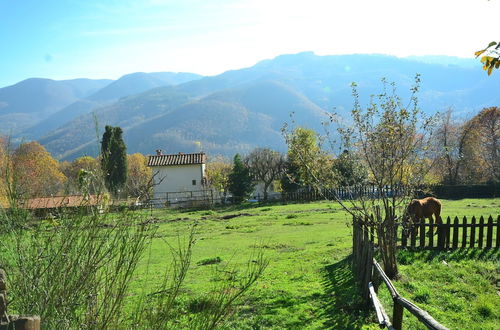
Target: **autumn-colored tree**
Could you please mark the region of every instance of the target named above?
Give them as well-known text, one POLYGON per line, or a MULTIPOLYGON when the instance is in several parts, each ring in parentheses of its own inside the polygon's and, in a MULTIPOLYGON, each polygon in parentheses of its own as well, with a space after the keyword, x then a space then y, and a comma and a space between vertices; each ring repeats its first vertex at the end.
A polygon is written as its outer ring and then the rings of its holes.
POLYGON ((53 158, 42 145, 34 141, 27 143, 21 144, 14 152, 12 156, 12 169, 17 195, 24 198, 33 197, 38 197, 56 195, 62 192, 66 178, 64 174, 59 169, 58 161, 53 158))
POLYGON ((229 176, 232 170, 232 165, 226 158, 222 157, 215 157, 207 164, 207 168, 206 173, 208 182, 210 186, 218 191, 223 193, 224 200, 229 190, 229 176))
POLYGON ((496 182, 500 182, 500 158, 499 149, 500 127, 500 107, 490 107, 484 109, 465 124, 469 130, 468 137, 463 152, 463 156, 465 164, 464 173, 464 179, 467 183, 496 182))
POLYGON ((140 200, 146 199, 150 196, 152 187, 152 169, 147 166, 147 157, 139 153, 135 153, 131 155, 127 155, 127 181, 125 186, 126 190, 128 196, 136 198, 140 200))
MULTIPOLYGON (((98 160, 90 156, 83 156, 76 159, 72 162, 65 161, 60 163, 60 168, 63 174, 67 177, 66 188, 66 192, 70 194, 80 193, 81 191, 79 176, 82 170, 90 173, 96 180, 100 180, 100 169, 98 160)), ((96 193, 95 188, 96 189, 95 185, 91 185, 91 187, 85 187, 90 189, 89 193, 96 193)))

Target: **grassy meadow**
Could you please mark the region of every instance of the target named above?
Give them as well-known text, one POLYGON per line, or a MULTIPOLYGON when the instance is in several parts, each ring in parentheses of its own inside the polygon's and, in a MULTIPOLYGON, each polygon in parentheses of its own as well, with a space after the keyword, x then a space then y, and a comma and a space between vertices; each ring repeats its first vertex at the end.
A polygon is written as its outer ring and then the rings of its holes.
MULTIPOLYGON (((253 259, 256 248, 263 250, 270 263, 263 276, 241 301, 226 326, 241 329, 316 329, 320 328, 349 329, 357 328, 368 329, 378 328, 374 322, 375 318, 372 312, 363 312, 360 306, 359 294, 349 267, 349 258, 352 246, 352 231, 349 225, 351 219, 337 204, 329 202, 306 203, 308 204, 230 206, 211 210, 170 210, 164 209, 145 211, 157 224, 158 230, 141 263, 132 284, 133 298, 154 290, 163 277, 165 267, 171 263, 170 248, 184 241, 191 228, 196 223, 196 242, 194 246, 191 267, 187 277, 179 307, 185 318, 178 326, 185 326, 190 314, 199 312, 205 297, 218 283, 222 277, 240 271, 253 259)), ((427 310, 439 321, 450 328, 497 329, 500 322, 500 297, 497 293, 500 266, 498 249, 485 252, 467 249, 441 253, 401 251, 399 255, 401 277, 395 284, 401 294, 427 310)), ((500 214, 500 199, 443 200, 442 216, 485 216, 500 214)), ((422 328, 411 315, 404 315, 404 328, 413 329, 422 328)), ((381 299, 391 315, 392 304, 385 289, 380 288, 381 299)))

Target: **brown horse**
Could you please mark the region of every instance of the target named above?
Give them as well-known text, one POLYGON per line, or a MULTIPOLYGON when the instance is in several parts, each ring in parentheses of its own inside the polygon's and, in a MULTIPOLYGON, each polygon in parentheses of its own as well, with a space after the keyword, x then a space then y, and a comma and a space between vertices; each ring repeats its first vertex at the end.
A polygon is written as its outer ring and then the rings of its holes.
MULTIPOLYGON (((433 197, 428 197, 423 199, 413 199, 410 203, 407 208, 407 213, 412 223, 419 223, 423 222, 425 218, 432 220, 433 214, 435 219, 435 223, 441 223, 441 218, 440 216, 442 203, 439 200, 433 197)), ((417 230, 418 233, 418 227, 417 230)))
POLYGON ((413 199, 410 203, 407 208, 408 215, 415 221, 420 221, 427 217, 431 221, 433 214, 435 217, 435 222, 439 224, 441 220, 440 216, 441 210, 441 202, 437 199, 433 197, 428 197, 423 199, 417 200, 419 199, 413 199))

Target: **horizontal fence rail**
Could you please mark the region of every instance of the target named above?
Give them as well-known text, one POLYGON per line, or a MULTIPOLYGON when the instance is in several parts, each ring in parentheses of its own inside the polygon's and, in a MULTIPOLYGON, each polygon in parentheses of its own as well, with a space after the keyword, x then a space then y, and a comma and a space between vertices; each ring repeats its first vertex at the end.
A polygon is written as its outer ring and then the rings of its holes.
MULTIPOLYGON (((377 261, 373 258, 372 262, 374 273, 380 277, 385 284, 390 293, 394 303, 393 314, 393 323, 391 323, 386 313, 384 317, 382 325, 379 318, 379 324, 388 328, 389 329, 394 329, 398 330, 402 329, 403 317, 403 309, 407 310, 412 314, 423 324, 429 329, 438 330, 446 330, 448 329, 437 321, 427 312, 400 295, 377 261)), ((379 305, 374 309, 384 311, 383 307, 378 300, 375 288, 373 288, 373 284, 370 282, 368 288, 375 307, 376 302, 379 305)))

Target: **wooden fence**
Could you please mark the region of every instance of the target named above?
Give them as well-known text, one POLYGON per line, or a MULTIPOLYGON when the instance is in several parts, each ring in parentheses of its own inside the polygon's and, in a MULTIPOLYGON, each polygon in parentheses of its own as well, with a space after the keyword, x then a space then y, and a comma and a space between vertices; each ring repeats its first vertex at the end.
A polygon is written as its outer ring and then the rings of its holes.
POLYGON ((9 315, 7 309, 7 281, 5 271, 2 269, 0 269, 0 330, 40 330, 40 318, 37 316, 25 316, 9 315))
POLYGON ((147 204, 154 207, 191 207, 210 206, 216 204, 224 203, 224 195, 220 192, 210 189, 205 190, 188 191, 176 192, 155 192, 153 197, 147 204))
POLYGON ((482 216, 478 219, 473 216, 469 221, 467 217, 463 217, 461 222, 457 216, 453 220, 449 217, 441 223, 434 223, 432 220, 428 223, 424 223, 408 225, 399 232, 400 237, 401 247, 447 250, 461 248, 500 248, 500 215, 495 219, 491 215, 486 219, 482 216))
POLYGON ((362 296, 367 306, 373 304, 376 312, 379 325, 390 329, 401 330, 403 322, 403 310, 406 309, 411 313, 422 323, 430 329, 442 330, 447 329, 433 318, 426 311, 421 309, 410 301, 399 295, 396 289, 378 263, 373 257, 374 245, 374 235, 373 226, 369 227, 365 225, 363 221, 357 221, 354 218, 353 225, 353 270, 361 284, 362 292, 362 296), (377 297, 379 278, 385 283, 390 293, 393 300, 393 304, 392 323, 384 308, 377 297))
POLYGON ((402 186, 390 187, 389 186, 379 189, 375 186, 371 186, 348 187, 338 187, 329 189, 313 190, 302 190, 294 192, 281 192, 281 199, 284 201, 309 201, 324 200, 326 199, 331 200, 340 199, 345 200, 356 199, 361 197, 370 198, 379 198, 382 196, 398 196, 405 193, 406 187, 402 186))
POLYGON ((403 319, 403 310, 406 309, 428 328, 438 330, 446 330, 448 329, 437 321, 427 312, 400 295, 381 267, 375 259, 372 259, 372 268, 374 280, 369 282, 367 289, 370 299, 375 309, 379 325, 386 328, 398 330, 402 329, 403 319), (377 278, 381 278, 389 291, 393 300, 393 305, 392 324, 385 310, 384 306, 380 302, 377 295, 378 289, 378 285, 373 283, 378 283, 377 278))

